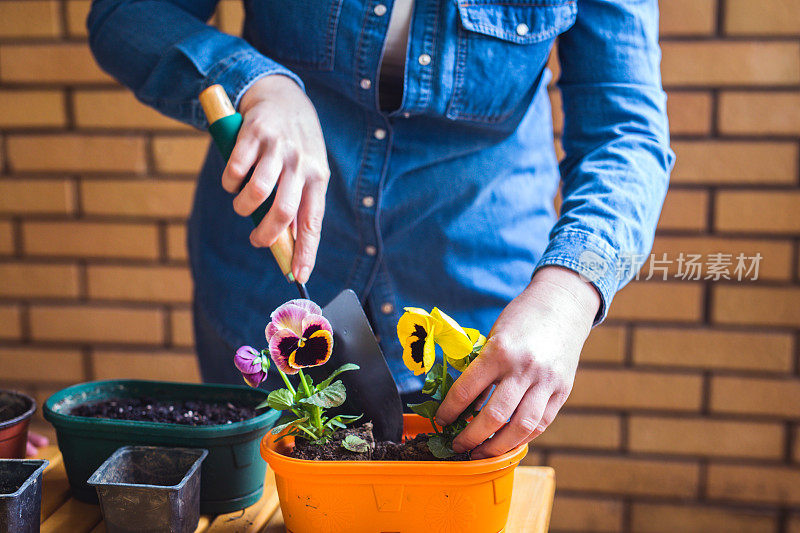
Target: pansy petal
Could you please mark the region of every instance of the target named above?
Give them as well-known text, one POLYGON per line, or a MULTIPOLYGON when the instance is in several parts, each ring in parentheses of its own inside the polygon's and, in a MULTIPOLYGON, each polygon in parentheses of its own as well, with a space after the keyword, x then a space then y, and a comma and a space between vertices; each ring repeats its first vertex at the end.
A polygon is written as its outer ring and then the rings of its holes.
POLYGON ((473 347, 473 343, 467 334, 461 326, 445 313, 435 307, 430 312, 435 324, 434 335, 434 341, 441 347, 444 354, 448 359, 457 360, 469 355, 473 347))
POLYGON ((259 386, 266 378, 266 374, 260 371, 255 373, 249 374, 242 374, 244 381, 250 386, 255 388, 259 386))
POLYGON ((271 315, 271 321, 279 329, 289 329, 299 336, 302 332, 302 319, 310 313, 304 308, 296 305, 290 301, 277 308, 271 315))
MULTIPOLYGON (((234 357, 234 363, 238 370, 243 373, 252 373, 254 369, 253 361, 259 357, 260 357, 260 353, 250 346, 243 346, 236 350, 234 357)), ((260 370, 260 365, 256 368, 260 370)))
POLYGON ((322 329, 315 332, 308 337, 301 346, 291 353, 288 359, 289 366, 296 369, 319 366, 327 362, 332 353, 333 339, 331 332, 322 329))
POLYGON ((270 321, 267 325, 265 331, 265 336, 268 342, 274 333, 276 333, 279 329, 278 327, 274 322, 270 321))
POLYGON ((289 358, 297 348, 300 338, 289 329, 281 329, 272 336, 269 343, 271 359, 280 370, 287 374, 293 374, 297 372, 297 369, 293 368, 289 365, 289 358))
POLYGON ((415 312, 414 308, 406 308, 406 312, 400 317, 397 327, 398 337, 403 347, 403 360, 406 365, 416 376, 428 372, 435 362, 435 347, 432 334, 433 324, 431 317, 427 312, 415 312))
POLYGON ((321 307, 311 300, 307 299, 295 299, 290 301, 286 303, 288 303, 300 307, 304 309, 310 314, 321 315, 322 313, 321 307))
POLYGON ((333 332, 332 328, 328 320, 321 315, 313 314, 309 314, 302 320, 302 336, 307 339, 314 333, 321 330, 327 331, 332 334, 333 332))
POLYGON ((477 329, 469 328, 464 328, 464 329, 473 345, 473 349, 481 347, 486 343, 486 337, 480 333, 477 329))

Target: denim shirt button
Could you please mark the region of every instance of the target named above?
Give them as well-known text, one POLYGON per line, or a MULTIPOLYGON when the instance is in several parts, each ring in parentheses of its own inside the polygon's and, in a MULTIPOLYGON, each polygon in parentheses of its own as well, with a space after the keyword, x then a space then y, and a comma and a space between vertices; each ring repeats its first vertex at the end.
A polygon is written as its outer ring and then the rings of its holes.
POLYGON ((381 305, 381 312, 386 315, 390 314, 394 311, 394 307, 392 303, 386 302, 381 305))
POLYGON ((380 17, 386 14, 387 12, 387 7, 382 4, 378 4, 374 7, 373 11, 375 15, 380 17))
POLYGON ((418 57, 418 61, 420 65, 425 66, 426 66, 430 64, 432 59, 430 55, 428 54, 422 54, 418 57))
POLYGON ((520 23, 516 28, 516 32, 519 36, 523 36, 529 33, 529 28, 526 24, 522 23, 520 23))
POLYGON ((366 255, 371 256, 375 256, 377 252, 377 251, 376 247, 372 245, 368 245, 369 246, 366 246, 364 252, 365 250, 366 255))
POLYGON ((403 118, 410 118, 411 115, 410 112, 403 112, 402 115, 403 118))
POLYGON ((366 196, 362 198, 362 205, 367 208, 370 208, 374 206, 375 202, 374 197, 372 196, 366 196))
POLYGON ((379 128, 375 130, 373 134, 375 139, 380 140, 381 140, 385 139, 387 134, 386 130, 382 128, 379 128))
POLYGON ((369 79, 365 78, 360 80, 360 87, 365 90, 369 90, 371 87, 371 82, 369 79))

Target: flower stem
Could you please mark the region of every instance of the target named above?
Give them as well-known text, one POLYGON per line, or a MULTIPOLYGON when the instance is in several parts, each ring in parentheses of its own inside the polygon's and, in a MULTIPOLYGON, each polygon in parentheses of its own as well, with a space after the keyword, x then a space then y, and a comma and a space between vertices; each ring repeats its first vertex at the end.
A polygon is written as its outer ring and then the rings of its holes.
POLYGON ((434 421, 434 419, 429 419, 433 428, 435 431, 435 433, 439 434, 440 432, 434 421))
MULTIPOLYGON (((318 406, 314 405, 311 410, 312 416, 312 423, 317 430, 320 438, 322 435, 321 408, 318 406)), ((302 369, 299 369, 298 374, 304 391, 307 397, 311 397, 312 392, 308 384, 302 369)))
POLYGON ((293 396, 297 393, 296 392, 294 388, 290 382, 287 375, 281 370, 276 366, 276 370, 277 369, 287 388, 293 396))
POLYGON ((442 378, 441 387, 442 392, 441 396, 443 401, 449 390, 447 379, 448 373, 448 368, 447 357, 443 355, 443 366, 441 378, 442 378))

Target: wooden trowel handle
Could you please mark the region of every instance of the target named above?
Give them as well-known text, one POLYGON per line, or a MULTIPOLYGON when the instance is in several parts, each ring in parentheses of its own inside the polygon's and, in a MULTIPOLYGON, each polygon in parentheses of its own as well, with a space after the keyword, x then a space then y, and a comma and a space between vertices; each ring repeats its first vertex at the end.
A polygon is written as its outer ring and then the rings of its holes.
MULTIPOLYGON (((209 87, 199 94, 199 99, 210 125, 209 131, 226 161, 229 159, 242 124, 242 117, 234 108, 224 89, 221 85, 216 84, 209 87)), ((291 283, 295 281, 291 268, 292 259, 294 252, 294 239, 288 227, 270 248, 277 263, 282 272, 291 283)), ((274 196, 274 190, 270 197, 250 216, 254 226, 258 225, 267 213, 272 203, 274 196)), ((247 175, 241 186, 243 188, 249 180, 252 174, 252 169, 247 175)))

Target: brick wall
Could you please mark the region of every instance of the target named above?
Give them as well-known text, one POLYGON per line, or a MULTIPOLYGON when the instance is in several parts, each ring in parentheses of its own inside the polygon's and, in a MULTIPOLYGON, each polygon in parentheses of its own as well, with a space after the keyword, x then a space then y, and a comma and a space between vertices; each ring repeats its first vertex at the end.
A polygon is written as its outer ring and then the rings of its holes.
MULTIPOLYGON (((677 162, 653 252, 676 260, 679 254, 762 254, 758 281, 680 281, 672 264, 668 280, 636 281, 617 296, 608 323, 592 332, 572 396, 563 414, 537 442, 527 461, 555 466, 559 487, 552 522, 554 530, 607 531, 739 531, 800 532, 800 267, 798 259, 800 217, 800 0, 662 0, 663 72, 677 162)), ((184 246, 184 221, 207 138, 140 105, 95 66, 85 44, 84 20, 89 0, 0 0, 0 353, 0 384, 30 391, 41 401, 58 388, 81 380, 123 377, 182 379, 185 366, 194 369, 189 304, 191 288, 184 246)), ((235 1, 223 0, 214 23, 235 34, 242 11, 235 1)))

